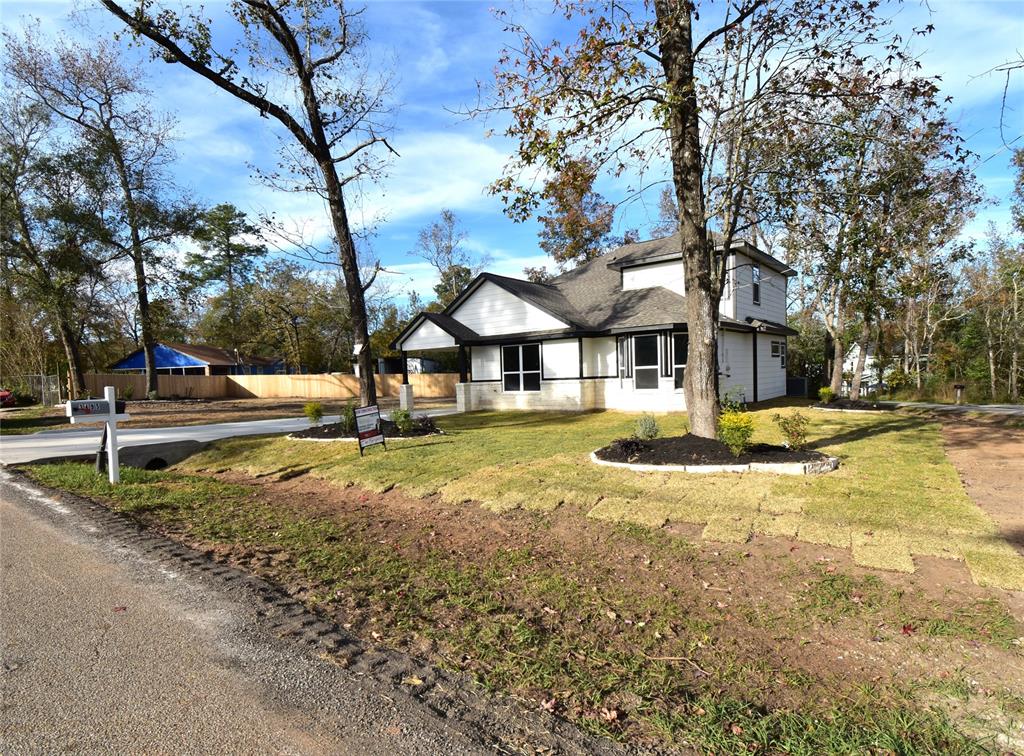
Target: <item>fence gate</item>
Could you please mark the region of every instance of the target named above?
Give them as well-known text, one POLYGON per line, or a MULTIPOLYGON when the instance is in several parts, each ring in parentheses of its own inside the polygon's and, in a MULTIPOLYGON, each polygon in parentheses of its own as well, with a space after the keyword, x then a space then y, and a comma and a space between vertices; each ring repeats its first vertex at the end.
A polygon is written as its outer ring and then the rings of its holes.
POLYGON ((59 375, 46 375, 37 374, 20 376, 30 394, 39 398, 41 403, 45 406, 51 406, 63 402, 60 379, 59 375))

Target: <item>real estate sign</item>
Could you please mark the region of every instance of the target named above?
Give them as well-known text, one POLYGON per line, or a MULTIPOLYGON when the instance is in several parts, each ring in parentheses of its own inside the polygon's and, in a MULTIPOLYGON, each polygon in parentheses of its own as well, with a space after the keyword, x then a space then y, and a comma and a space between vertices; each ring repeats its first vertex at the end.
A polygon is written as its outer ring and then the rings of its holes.
POLYGON ((384 436, 380 426, 380 413, 378 405, 368 405, 370 406, 355 408, 355 415, 360 455, 362 456, 364 449, 375 444, 382 444, 386 447, 384 436))

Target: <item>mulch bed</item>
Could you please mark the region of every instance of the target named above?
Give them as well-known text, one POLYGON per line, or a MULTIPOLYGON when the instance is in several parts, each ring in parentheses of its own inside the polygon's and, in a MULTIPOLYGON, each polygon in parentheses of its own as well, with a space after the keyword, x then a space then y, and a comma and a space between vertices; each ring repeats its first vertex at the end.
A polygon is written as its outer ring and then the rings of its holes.
MULTIPOLYGON (((385 438, 405 438, 420 437, 442 433, 436 426, 430 418, 416 418, 414 427, 403 434, 391 420, 381 419, 380 424, 385 438)), ((356 435, 340 423, 332 423, 311 427, 307 429, 289 434, 294 438, 331 439, 355 439, 356 435)))
POLYGON ((822 409, 836 409, 877 411, 887 411, 891 408, 882 405, 876 402, 871 402, 863 400, 853 400, 846 398, 840 398, 826 404, 820 403, 816 403, 811 407, 822 409))
POLYGON ((638 464, 669 465, 716 465, 762 463, 797 463, 818 461, 828 459, 827 455, 811 450, 796 451, 783 446, 763 444, 755 444, 737 458, 722 441, 687 435, 653 439, 646 441, 631 438, 617 440, 597 451, 596 455, 600 460, 638 464))

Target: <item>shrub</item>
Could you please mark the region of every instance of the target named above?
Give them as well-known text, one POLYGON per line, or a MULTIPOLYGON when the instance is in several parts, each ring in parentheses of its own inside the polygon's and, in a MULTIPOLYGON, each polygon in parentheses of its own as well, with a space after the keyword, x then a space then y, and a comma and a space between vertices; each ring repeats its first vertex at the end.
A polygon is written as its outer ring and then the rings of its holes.
POLYGON ((415 422, 409 410, 401 409, 397 409, 392 411, 390 419, 394 424, 400 434, 405 435, 411 433, 415 426, 415 422))
POLYGON ((729 410, 722 413, 719 419, 719 439, 729 448, 733 455, 738 457, 749 447, 754 430, 753 417, 748 413, 729 410))
POLYGON ((826 404, 830 403, 834 400, 835 396, 835 392, 829 387, 822 387, 818 393, 821 403, 826 404))
POLYGON ((129 384, 121 389, 121 398, 127 401, 132 399, 134 394, 134 384, 129 384))
POLYGON ((351 402, 347 402, 341 410, 339 422, 345 432, 351 435, 356 435, 357 431, 355 412, 355 405, 351 402))
POLYGON ((154 391, 149 391, 147 394, 147 398, 150 400, 154 400, 154 401, 159 399, 159 395, 157 391, 153 390, 154 391))
POLYGON ((641 440, 650 440, 658 437, 660 430, 656 420, 654 416, 648 413, 643 413, 636 422, 634 437, 641 440))
POLYGON ((721 407, 723 412, 741 412, 744 408, 744 393, 742 388, 734 388, 727 392, 721 400, 721 407))
POLYGON ((321 402, 307 402, 303 409, 304 413, 312 425, 318 425, 321 423, 323 416, 323 408, 321 402))
POLYGON ((773 415, 773 420, 778 426, 784 436, 789 447, 796 450, 803 450, 807 444, 807 432, 809 421, 807 417, 798 412, 794 412, 793 414, 786 416, 777 413, 773 415))

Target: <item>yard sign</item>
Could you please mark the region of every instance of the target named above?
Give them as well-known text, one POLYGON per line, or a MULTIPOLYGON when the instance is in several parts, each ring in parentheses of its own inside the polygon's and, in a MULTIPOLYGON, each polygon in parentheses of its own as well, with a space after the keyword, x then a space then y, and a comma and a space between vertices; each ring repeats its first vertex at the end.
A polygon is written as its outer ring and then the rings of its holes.
POLYGON ((362 457, 364 448, 377 444, 383 444, 386 450, 386 445, 383 433, 380 427, 380 413, 378 405, 368 405, 370 406, 355 408, 355 415, 360 453, 362 457))

